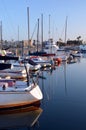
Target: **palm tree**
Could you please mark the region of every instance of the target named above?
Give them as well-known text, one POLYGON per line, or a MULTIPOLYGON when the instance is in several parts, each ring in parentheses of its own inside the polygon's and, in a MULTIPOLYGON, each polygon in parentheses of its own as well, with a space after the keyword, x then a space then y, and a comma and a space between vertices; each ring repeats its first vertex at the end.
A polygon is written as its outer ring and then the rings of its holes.
POLYGON ((81 36, 78 36, 77 38, 78 42, 81 38, 81 36))

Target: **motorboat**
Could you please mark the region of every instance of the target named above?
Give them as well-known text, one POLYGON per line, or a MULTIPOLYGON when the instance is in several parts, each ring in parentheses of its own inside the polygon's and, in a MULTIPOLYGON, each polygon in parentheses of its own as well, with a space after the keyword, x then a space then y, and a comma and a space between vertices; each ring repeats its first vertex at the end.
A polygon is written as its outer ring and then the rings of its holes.
POLYGON ((56 55, 57 51, 59 48, 55 43, 53 40, 51 43, 50 39, 48 42, 47 40, 44 48, 44 50, 47 54, 51 54, 49 53, 54 54, 56 55))
POLYGON ((22 67, 18 68, 20 67, 14 67, 10 69, 8 69, 0 70, 0 77, 4 77, 9 76, 12 78, 21 79, 27 78, 25 77, 27 76, 25 68, 20 68, 22 67))
POLYGON ((21 61, 21 63, 25 63, 29 65, 29 71, 35 71, 40 70, 41 66, 40 64, 36 63, 31 59, 28 57, 25 58, 25 59, 21 61))
POLYGON ((41 65, 41 67, 50 67, 51 65, 51 61, 47 60, 44 59, 39 56, 31 56, 30 59, 36 63, 41 65))
POLYGON ((73 52, 69 55, 72 55, 74 57, 82 57, 82 53, 78 51, 74 52, 76 51, 73 52))
POLYGON ((4 61, 2 64, 1 62, 3 69, 0 69, 0 76, 3 77, 10 76, 12 78, 18 78, 19 79, 26 78, 27 74, 26 75, 25 65, 27 67, 27 71, 29 71, 29 65, 25 64, 22 64, 18 62, 19 60, 19 58, 18 58, 7 56, 2 57, 4 56, 0 57, 2 59, 0 61, 4 60, 4 61), (8 66, 6 67, 3 66, 7 66, 5 65, 9 65, 10 66, 8 69, 8 66))

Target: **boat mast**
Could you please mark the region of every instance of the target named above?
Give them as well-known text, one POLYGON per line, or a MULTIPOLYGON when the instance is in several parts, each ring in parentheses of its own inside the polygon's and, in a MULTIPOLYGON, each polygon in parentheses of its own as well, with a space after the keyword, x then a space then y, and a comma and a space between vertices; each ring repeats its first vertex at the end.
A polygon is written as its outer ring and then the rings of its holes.
MULTIPOLYGON (((18 45, 19 43, 19 24, 18 26, 18 45)), ((18 48, 16 46, 16 57, 18 54, 18 48)))
POLYGON ((67 32, 67 21, 68 17, 66 16, 65 28, 65 44, 66 44, 67 32))
MULTIPOLYGON (((27 12, 28 24, 28 52, 30 52, 30 44, 29 43, 30 37, 29 24, 29 7, 27 7, 27 12)), ((29 78, 29 73, 28 73, 26 64, 24 63, 26 71, 27 77, 27 86, 29 86, 30 76, 29 78)))
POLYGON ((18 26, 18 43, 19 41, 19 24, 18 26))
POLYGON ((43 51, 43 14, 41 14, 41 37, 42 49, 42 53, 43 51))
POLYGON ((2 20, 0 23, 0 30, 1 40, 0 38, 1 46, 1 50, 2 48, 2 20))
POLYGON ((30 53, 30 43, 29 45, 30 37, 30 33, 29 20, 29 7, 27 7, 27 11, 28 23, 28 50, 30 53))
POLYGON ((49 15, 49 41, 50 39, 50 13, 49 15))
POLYGON ((39 17, 38 19, 38 24, 37 35, 37 51, 38 53, 38 49, 39 41, 39 17))

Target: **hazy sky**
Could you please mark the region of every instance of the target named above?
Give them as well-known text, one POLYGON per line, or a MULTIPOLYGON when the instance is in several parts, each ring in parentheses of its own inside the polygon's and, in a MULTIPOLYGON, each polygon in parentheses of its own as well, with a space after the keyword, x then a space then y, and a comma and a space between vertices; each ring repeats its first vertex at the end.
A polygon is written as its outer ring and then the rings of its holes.
POLYGON ((28 34, 27 14, 27 7, 29 7, 30 19, 30 37, 31 37, 34 39, 38 38, 37 37, 37 26, 35 30, 35 27, 37 23, 37 19, 39 18, 39 26, 40 32, 39 30, 40 39, 41 37, 41 14, 43 14, 43 38, 44 40, 48 40, 49 36, 48 31, 49 33, 49 14, 50 16, 50 35, 55 41, 59 39, 60 37, 64 42, 65 32, 65 26, 66 16, 68 17, 67 24, 67 39, 75 39, 80 35, 84 41, 85 39, 86 41, 86 0, 0 0, 0 21, 2 21, 3 33, 3 39, 6 40, 12 40, 10 39, 18 40, 18 26, 19 28, 19 40, 29 39, 28 38, 28 34), (33 38, 32 36, 33 32, 34 32, 33 38))

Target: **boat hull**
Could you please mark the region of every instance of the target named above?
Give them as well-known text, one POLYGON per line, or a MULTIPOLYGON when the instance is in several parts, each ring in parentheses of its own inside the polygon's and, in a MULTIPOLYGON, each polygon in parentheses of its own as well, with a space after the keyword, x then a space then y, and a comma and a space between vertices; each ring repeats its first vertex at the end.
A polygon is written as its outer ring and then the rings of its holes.
POLYGON ((6 109, 18 107, 21 106, 19 107, 24 106, 34 104, 39 101, 43 98, 41 91, 38 85, 37 84, 34 88, 28 91, 29 90, 24 89, 24 91, 19 89, 16 91, 13 90, 13 89, 9 91, 9 90, 0 91, 0 109, 3 109, 1 110, 6 109))
POLYGON ((5 77, 9 75, 11 78, 15 78, 20 79, 26 78, 27 74, 26 76, 26 72, 23 68, 23 70, 17 69, 12 70, 10 69, 6 69, 4 70, 0 70, 0 75, 1 77, 5 77))

